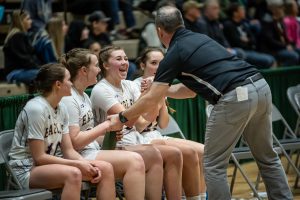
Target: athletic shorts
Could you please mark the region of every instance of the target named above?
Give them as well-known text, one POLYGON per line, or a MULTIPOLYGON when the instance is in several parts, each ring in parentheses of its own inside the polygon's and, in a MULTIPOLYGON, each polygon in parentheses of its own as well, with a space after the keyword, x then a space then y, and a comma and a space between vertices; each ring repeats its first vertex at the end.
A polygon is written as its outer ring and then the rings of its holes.
POLYGON ((20 183, 24 188, 29 188, 29 185, 30 173, 32 169, 33 165, 33 160, 31 159, 25 159, 21 160, 10 160, 9 163, 16 176, 16 177, 20 183))
POLYGON ((137 131, 131 131, 123 136, 122 141, 123 145, 132 145, 145 144, 149 144, 153 141, 151 140, 160 139, 165 140, 171 138, 167 136, 162 136, 160 132, 156 130, 155 130, 153 131, 152 131, 140 133, 137 131))
POLYGON ((86 149, 80 152, 80 153, 83 158, 87 160, 96 160, 97 155, 99 154, 100 150, 94 149, 86 149))
POLYGON ((150 131, 141 133, 141 135, 143 138, 143 144, 149 144, 153 141, 152 140, 158 139, 163 140, 167 140, 171 138, 171 137, 161 135, 161 133, 160 132, 156 130, 154 130, 150 131))

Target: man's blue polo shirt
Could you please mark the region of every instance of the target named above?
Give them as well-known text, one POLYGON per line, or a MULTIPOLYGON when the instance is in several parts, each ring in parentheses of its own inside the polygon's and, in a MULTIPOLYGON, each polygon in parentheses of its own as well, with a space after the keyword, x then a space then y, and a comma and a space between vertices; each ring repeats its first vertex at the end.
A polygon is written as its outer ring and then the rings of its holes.
POLYGON ((189 88, 211 103, 215 104, 218 100, 232 84, 242 82, 247 78, 259 72, 255 67, 231 54, 223 47, 207 36, 199 33, 195 33, 183 28, 179 28, 174 34, 172 38, 167 52, 164 58, 160 63, 155 77, 154 82, 171 84, 175 78, 177 79, 189 88))

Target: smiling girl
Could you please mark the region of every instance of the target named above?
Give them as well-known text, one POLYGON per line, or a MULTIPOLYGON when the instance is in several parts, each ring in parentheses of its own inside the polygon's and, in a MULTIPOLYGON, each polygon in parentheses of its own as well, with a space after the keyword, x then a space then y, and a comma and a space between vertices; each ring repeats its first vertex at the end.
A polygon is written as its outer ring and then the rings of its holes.
MULTIPOLYGON (((140 96, 140 91, 134 82, 126 80, 129 65, 128 63, 128 59, 123 49, 113 46, 109 46, 101 49, 99 59, 101 71, 103 78, 92 90, 91 98, 97 124, 101 123, 106 120, 108 115, 119 113, 132 105, 140 96)), ((146 199, 160 199, 161 193, 161 181, 163 177, 164 188, 167 198, 172 200, 181 199, 181 185, 182 163, 182 154, 178 148, 164 145, 158 145, 154 146, 150 144, 142 145, 140 134, 137 130, 142 130, 149 125, 148 116, 141 116, 138 118, 131 121, 131 126, 124 127, 123 130, 124 137, 122 139, 122 144, 125 145, 125 150, 135 151, 141 154, 145 162, 146 169, 151 169, 155 163, 153 160, 153 155, 161 157, 162 161, 160 168, 163 172, 163 174, 150 173, 150 170, 146 175, 146 199), (154 190, 155 192, 150 192, 154 190)))
POLYGON ((67 107, 69 115, 69 122, 70 136, 74 147, 85 159, 105 161, 111 163, 114 170, 115 178, 123 181, 125 197, 128 200, 139 200, 144 199, 145 191, 145 169, 142 157, 138 154, 133 152, 116 150, 112 151, 106 150, 100 150, 100 146, 96 140, 107 132, 121 129, 121 127, 110 127, 110 120, 106 120, 94 127, 94 117, 91 106, 91 102, 87 94, 84 92, 86 88, 97 83, 97 76, 100 71, 97 56, 87 49, 81 49, 77 48, 70 51, 66 54, 62 60, 63 63, 71 73, 71 80, 73 84, 71 91, 72 96, 64 97, 62 101, 67 107))

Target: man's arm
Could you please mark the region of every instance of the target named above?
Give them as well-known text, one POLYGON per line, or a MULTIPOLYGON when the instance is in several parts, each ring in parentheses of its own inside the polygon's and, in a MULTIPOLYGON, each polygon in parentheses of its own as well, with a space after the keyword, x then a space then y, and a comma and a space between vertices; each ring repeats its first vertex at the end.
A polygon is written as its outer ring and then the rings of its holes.
POLYGON ((136 118, 144 113, 149 113, 157 108, 157 106, 160 102, 162 98, 165 98, 169 85, 167 84, 162 84, 154 82, 151 87, 149 91, 137 101, 129 108, 123 112, 123 114, 129 121, 132 119, 136 118))
POLYGON ((172 85, 168 90, 166 96, 172 98, 177 99, 181 99, 192 98, 196 97, 196 93, 185 86, 184 84, 180 83, 178 84, 172 85))

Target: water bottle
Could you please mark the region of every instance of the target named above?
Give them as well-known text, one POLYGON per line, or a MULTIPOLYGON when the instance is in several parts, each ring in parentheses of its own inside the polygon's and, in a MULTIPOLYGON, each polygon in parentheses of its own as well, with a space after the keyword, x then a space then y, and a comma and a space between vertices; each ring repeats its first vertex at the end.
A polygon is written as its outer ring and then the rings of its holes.
POLYGON ((116 147, 116 143, 117 141, 116 136, 116 132, 114 131, 110 131, 112 132, 108 132, 105 134, 103 142, 102 147, 101 149, 106 150, 114 150, 116 147))

